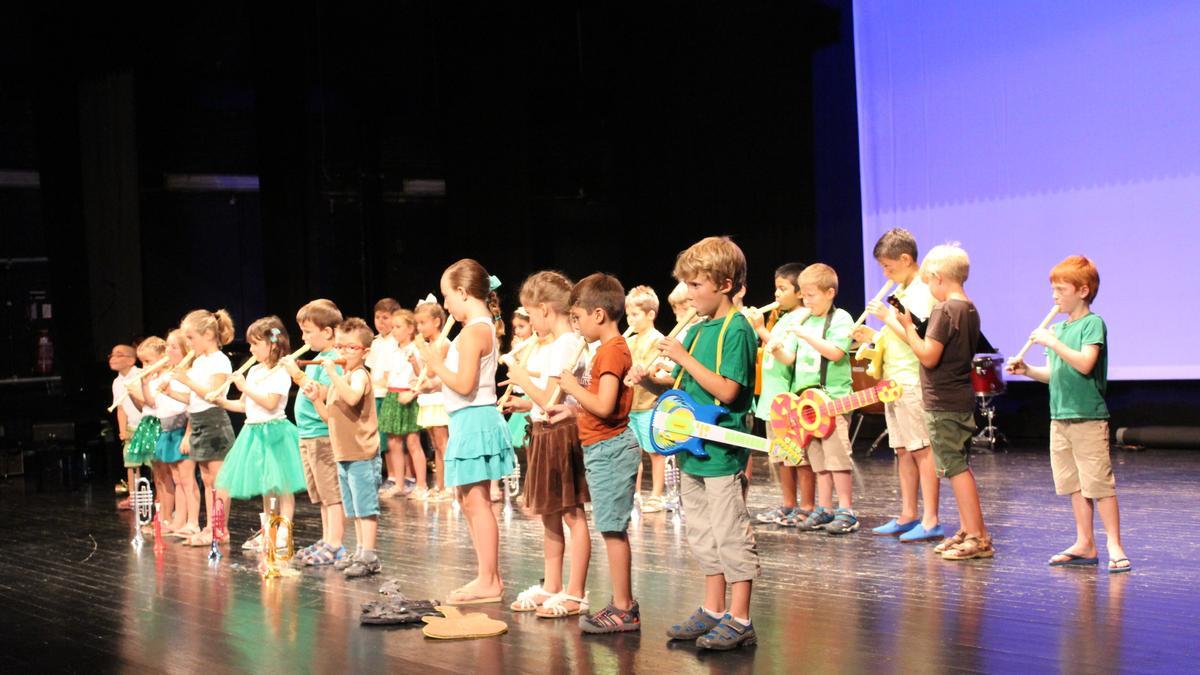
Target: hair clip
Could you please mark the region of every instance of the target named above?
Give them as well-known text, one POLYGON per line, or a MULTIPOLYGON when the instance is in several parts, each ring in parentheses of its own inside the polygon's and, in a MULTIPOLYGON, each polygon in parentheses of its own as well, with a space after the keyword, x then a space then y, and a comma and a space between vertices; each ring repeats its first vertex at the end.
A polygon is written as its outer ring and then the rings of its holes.
POLYGON ((489 276, 489 291, 494 291, 501 286, 501 282, 499 278, 493 275, 494 276, 489 276))
POLYGON ((270 328, 270 336, 269 341, 272 343, 277 343, 280 332, 279 328, 270 328))

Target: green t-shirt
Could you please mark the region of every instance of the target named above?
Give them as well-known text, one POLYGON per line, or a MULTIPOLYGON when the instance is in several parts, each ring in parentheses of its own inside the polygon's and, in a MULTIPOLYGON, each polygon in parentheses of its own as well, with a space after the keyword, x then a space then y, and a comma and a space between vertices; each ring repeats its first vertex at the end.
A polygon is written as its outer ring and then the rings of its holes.
POLYGON ((1045 350, 1050 371, 1049 393, 1051 419, 1058 420, 1089 419, 1108 419, 1109 413, 1104 399, 1107 383, 1107 330, 1103 319, 1096 314, 1090 313, 1077 320, 1056 323, 1050 328, 1064 345, 1074 350, 1081 351, 1084 345, 1100 345, 1099 356, 1090 374, 1085 376, 1063 360, 1049 348, 1045 350))
MULTIPOLYGON (((720 368, 718 374, 741 385, 740 391, 735 401, 728 405, 717 403, 730 411, 716 421, 719 426, 743 432, 747 431, 748 414, 752 407, 757 335, 745 317, 734 309, 734 316, 730 319, 723 338, 720 368)), ((705 441, 703 446, 709 457, 703 458, 684 452, 679 455, 679 469, 691 475, 705 477, 734 475, 743 470, 749 457, 749 450, 705 441)), ((716 371, 717 345, 726 317, 722 316, 690 328, 688 341, 683 343, 703 366, 716 371)), ((714 397, 702 388, 689 373, 684 370, 679 387, 701 405, 714 404, 714 397)), ((673 375, 678 376, 682 368, 677 366, 673 375)))
MULTIPOLYGON (((769 419, 771 402, 778 394, 792 391, 794 366, 778 361, 770 351, 766 350, 764 345, 761 374, 762 388, 755 411, 756 417, 765 420, 769 419)), ((793 309, 780 317, 770 331, 771 339, 781 342, 787 352, 796 352, 798 339, 789 329, 800 324, 797 320, 801 312, 793 309)))
MULTIPOLYGON (((826 377, 825 390, 831 398, 836 398, 848 395, 852 392, 852 383, 850 357, 851 331, 855 320, 843 309, 834 309, 830 325, 824 337, 844 352, 843 357, 835 362, 829 362, 826 377)), ((800 391, 820 384, 821 354, 806 341, 798 339, 798 348, 794 371, 792 391, 800 391)), ((826 316, 810 316, 802 325, 820 334, 825 328, 826 316)))
MULTIPOLYGON (((312 401, 301 392, 296 397, 294 408, 294 414, 299 432, 299 437, 304 439, 325 437, 329 435, 328 425, 318 414, 312 401)), ((331 381, 323 367, 317 364, 311 364, 305 367, 305 375, 310 379, 324 386, 330 385, 331 381)), ((338 354, 335 350, 330 349, 319 354, 317 359, 332 358, 337 358, 338 354)), ((341 367, 337 366, 337 372, 342 373, 341 367)))

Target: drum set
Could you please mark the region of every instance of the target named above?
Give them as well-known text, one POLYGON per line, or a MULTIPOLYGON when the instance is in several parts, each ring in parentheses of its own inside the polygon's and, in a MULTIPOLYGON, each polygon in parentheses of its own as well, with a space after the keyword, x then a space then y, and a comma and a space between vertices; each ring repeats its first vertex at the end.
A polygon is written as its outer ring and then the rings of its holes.
POLYGON ((1003 356, 998 353, 981 353, 974 356, 972 362, 971 376, 972 386, 979 405, 980 413, 986 420, 987 424, 972 440, 972 448, 994 452, 998 444, 1006 444, 1006 439, 994 424, 995 410, 993 403, 994 398, 1006 392, 1006 383, 1003 377, 1005 362, 1003 356))

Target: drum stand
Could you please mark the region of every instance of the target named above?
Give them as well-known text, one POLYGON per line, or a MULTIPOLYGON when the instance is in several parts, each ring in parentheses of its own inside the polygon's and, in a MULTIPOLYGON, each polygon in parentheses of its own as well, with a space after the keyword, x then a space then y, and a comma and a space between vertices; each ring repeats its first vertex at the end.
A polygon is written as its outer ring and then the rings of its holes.
POLYGON ((979 403, 979 411, 986 420, 986 426, 976 435, 972 438, 971 445, 976 451, 994 452, 998 445, 1007 445, 1007 440, 994 424, 995 410, 993 403, 996 394, 977 394, 977 399, 979 403))

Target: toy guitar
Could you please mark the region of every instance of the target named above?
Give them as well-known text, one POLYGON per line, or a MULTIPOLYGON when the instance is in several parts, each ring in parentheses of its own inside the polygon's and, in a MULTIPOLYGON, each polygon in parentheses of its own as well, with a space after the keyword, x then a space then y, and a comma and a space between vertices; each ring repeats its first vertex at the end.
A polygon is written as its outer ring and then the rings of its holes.
POLYGON ((773 444, 765 438, 721 427, 715 423, 721 416, 729 413, 727 408, 717 405, 699 405, 684 391, 672 388, 660 396, 651 414, 651 444, 654 451, 662 455, 674 455, 684 450, 698 457, 707 457, 708 453, 703 449, 703 441, 708 441, 763 452, 781 453, 798 463, 801 455, 793 454, 799 450, 790 445, 773 444))
POLYGON ((801 454, 813 438, 825 438, 834 432, 838 416, 882 401, 886 403, 896 401, 903 392, 902 386, 891 380, 882 380, 873 387, 833 400, 819 387, 808 388, 800 394, 781 393, 772 400, 769 422, 774 430, 777 442, 789 450, 788 455, 801 454))

